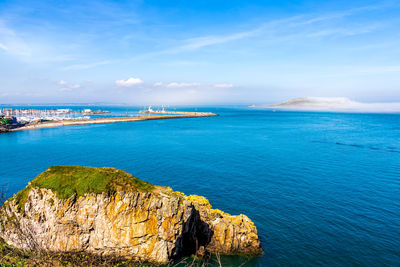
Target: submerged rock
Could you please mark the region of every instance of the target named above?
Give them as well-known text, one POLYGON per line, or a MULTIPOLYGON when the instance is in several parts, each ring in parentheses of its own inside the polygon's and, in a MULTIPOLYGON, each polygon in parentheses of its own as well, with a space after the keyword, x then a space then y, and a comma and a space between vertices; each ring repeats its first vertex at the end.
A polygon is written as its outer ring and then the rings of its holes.
POLYGON ((27 187, 5 202, 0 209, 0 236, 9 244, 18 248, 28 250, 42 250, 56 252, 75 252, 82 251, 105 256, 114 256, 159 264, 164 264, 181 257, 198 253, 247 254, 259 254, 261 250, 256 228, 253 222, 245 215, 232 216, 222 211, 212 208, 208 200, 203 197, 191 195, 187 196, 168 187, 155 186, 140 180, 123 171, 111 168, 96 168, 72 166, 51 167, 29 183, 27 187))

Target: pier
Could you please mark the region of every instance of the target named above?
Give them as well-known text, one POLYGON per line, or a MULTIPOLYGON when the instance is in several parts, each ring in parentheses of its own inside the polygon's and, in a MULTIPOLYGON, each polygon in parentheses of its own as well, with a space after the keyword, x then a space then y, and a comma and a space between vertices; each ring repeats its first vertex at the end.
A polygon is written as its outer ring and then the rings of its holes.
POLYGON ((49 128, 66 126, 73 125, 98 124, 111 123, 125 122, 140 121, 150 120, 171 119, 187 118, 208 117, 218 116, 217 114, 209 112, 182 112, 182 113, 170 115, 155 115, 151 114, 141 115, 106 115, 98 114, 99 117, 104 116, 104 118, 85 119, 73 120, 49 121, 28 124, 14 129, 10 129, 10 132, 36 129, 45 128, 49 128))

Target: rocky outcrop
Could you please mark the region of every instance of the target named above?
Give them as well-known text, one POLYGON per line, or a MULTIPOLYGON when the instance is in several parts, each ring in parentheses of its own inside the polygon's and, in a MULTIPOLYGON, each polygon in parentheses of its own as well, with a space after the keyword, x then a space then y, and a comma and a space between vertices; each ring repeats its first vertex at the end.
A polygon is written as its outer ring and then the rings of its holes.
POLYGON ((0 208, 0 236, 9 244, 21 249, 32 250, 42 250, 58 252, 83 251, 103 255, 113 255, 130 259, 160 264, 164 264, 184 256, 195 254, 199 249, 213 253, 234 254, 259 254, 261 250, 256 228, 251 220, 246 215, 232 216, 219 210, 213 209, 206 198, 198 196, 187 196, 168 187, 153 186, 139 180, 142 184, 138 184, 138 179, 122 171, 109 168, 92 168, 71 166, 69 167, 53 167, 37 177, 26 188, 10 199, 0 208), (101 183, 106 190, 100 190, 94 182, 101 183), (113 174, 113 179, 105 180, 98 173, 107 177, 113 174), (115 184, 116 177, 121 174, 124 178, 115 184), (134 184, 128 179, 136 179, 134 184))

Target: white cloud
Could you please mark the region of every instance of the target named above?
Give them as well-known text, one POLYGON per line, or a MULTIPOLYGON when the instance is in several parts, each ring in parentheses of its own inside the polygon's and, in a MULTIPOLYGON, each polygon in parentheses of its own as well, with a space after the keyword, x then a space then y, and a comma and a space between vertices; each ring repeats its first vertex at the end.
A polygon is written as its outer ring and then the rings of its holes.
POLYGON ((139 78, 135 78, 131 77, 126 80, 116 80, 115 82, 117 86, 129 87, 137 85, 144 83, 144 81, 139 78))
POLYGON ((196 87, 201 85, 198 83, 181 83, 173 82, 166 85, 167 88, 177 88, 192 87, 196 87))
POLYGON ((66 81, 62 80, 61 80, 57 83, 60 85, 65 85, 68 83, 66 81))
POLYGON ((163 85, 163 83, 161 82, 157 82, 152 85, 155 87, 159 87, 163 85))
POLYGON ((230 84, 225 83, 221 84, 215 84, 214 87, 221 88, 232 88, 233 86, 233 84, 230 84))

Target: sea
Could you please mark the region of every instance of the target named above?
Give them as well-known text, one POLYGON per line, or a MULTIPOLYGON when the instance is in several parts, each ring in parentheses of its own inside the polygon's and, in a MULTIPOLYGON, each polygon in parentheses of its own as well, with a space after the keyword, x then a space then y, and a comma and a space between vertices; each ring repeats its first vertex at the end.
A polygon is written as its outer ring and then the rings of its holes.
MULTIPOLYGON (((256 224, 264 253, 258 257, 226 256, 221 258, 223 266, 400 266, 400 114, 304 112, 273 110, 260 110, 239 106, 195 107, 173 107, 177 110, 216 112, 219 117, 173 119, 59 127, 0 134, 0 182, 8 185, 8 193, 12 195, 25 187, 29 181, 52 165, 76 165, 119 168, 153 184, 168 186, 185 193, 201 195, 209 199, 212 206, 234 215, 245 214, 256 224)), ((107 106, 90 108, 108 110, 116 114, 126 113, 135 114, 141 107, 107 106)))

